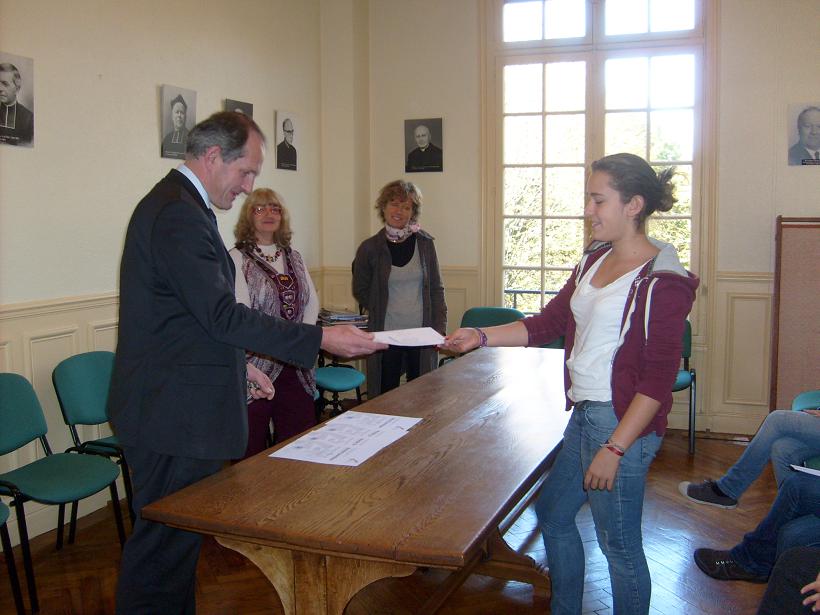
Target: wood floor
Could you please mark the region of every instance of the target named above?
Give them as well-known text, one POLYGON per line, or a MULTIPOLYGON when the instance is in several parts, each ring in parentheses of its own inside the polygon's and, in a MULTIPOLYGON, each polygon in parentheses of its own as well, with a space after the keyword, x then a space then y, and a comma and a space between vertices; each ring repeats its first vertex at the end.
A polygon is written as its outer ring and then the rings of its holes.
MULTIPOLYGON (((718 476, 742 454, 742 443, 699 438, 696 456, 688 457, 684 433, 670 431, 651 469, 644 510, 644 542, 653 581, 652 614, 753 614, 766 586, 737 582, 718 582, 703 575, 692 562, 692 549, 703 546, 730 548, 765 515, 775 495, 774 477, 768 469, 745 495, 738 509, 731 511, 688 503, 677 492, 678 481, 718 476)), ((75 545, 68 545, 60 552, 54 552, 55 531, 33 539, 32 544, 42 614, 91 615, 113 613, 119 551, 111 510, 101 510, 81 520, 75 545)), ((241 556, 207 538, 199 564, 197 601, 199 615, 242 615, 283 613, 276 594, 258 570, 241 556)), ((530 586, 473 575, 438 612, 442 615, 509 615, 549 613, 548 597, 534 594, 530 586)), ((401 615, 413 613, 446 575, 430 569, 405 578, 381 580, 362 590, 347 607, 347 615, 401 615)), ((596 543, 591 517, 586 506, 578 517, 587 555, 585 613, 612 614, 607 565, 596 543)), ((545 548, 535 531, 535 515, 529 508, 505 536, 510 544, 542 561, 545 548)), ((4 563, 0 568, 0 614, 15 613, 4 563)), ((22 575, 22 558, 18 546, 15 550, 16 563, 22 575)))

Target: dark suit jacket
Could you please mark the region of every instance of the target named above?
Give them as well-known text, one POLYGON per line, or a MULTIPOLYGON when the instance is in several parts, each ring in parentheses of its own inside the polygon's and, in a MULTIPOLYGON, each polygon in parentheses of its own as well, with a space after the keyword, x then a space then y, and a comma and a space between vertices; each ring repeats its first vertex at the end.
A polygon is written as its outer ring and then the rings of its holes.
POLYGON ((798 142, 789 149, 789 165, 803 165, 802 160, 807 159, 813 159, 809 152, 809 151, 798 142))
POLYGON ((443 161, 442 150, 431 142, 426 149, 422 150, 418 147, 414 149, 408 154, 406 164, 406 172, 443 171, 443 161))
POLYGON ((144 447, 161 454, 202 459, 240 458, 245 450, 247 439, 245 348, 300 367, 312 367, 322 338, 319 327, 295 323, 265 315, 234 301, 234 266, 197 190, 183 174, 173 169, 137 206, 129 222, 120 272, 120 304, 118 345, 108 407, 116 435, 125 445, 144 447))
MULTIPOLYGON (((14 145, 30 143, 33 139, 34 124, 33 113, 17 101, 15 112, 15 127, 11 128, 0 126, 0 142, 8 143, 14 145)), ((0 105, 1 118, 5 115, 5 109, 6 105, 0 105)))
POLYGON ((277 161, 276 159, 277 168, 282 169, 297 170, 297 151, 292 145, 283 140, 277 146, 277 161))

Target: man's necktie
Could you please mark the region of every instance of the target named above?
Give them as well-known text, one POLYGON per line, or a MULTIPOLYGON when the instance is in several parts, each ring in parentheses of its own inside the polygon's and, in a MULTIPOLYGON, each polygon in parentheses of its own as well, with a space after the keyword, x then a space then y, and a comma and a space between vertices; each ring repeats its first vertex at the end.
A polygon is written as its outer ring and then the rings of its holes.
POLYGON ((209 218, 216 229, 218 230, 218 226, 217 221, 215 214, 211 208, 206 208, 207 213, 209 217, 209 218))

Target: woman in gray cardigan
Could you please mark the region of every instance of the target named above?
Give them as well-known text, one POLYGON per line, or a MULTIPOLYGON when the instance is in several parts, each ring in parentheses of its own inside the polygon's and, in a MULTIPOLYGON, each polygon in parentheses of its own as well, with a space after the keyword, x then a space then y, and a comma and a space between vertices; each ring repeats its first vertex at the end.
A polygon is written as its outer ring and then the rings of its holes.
MULTIPOLYGON (((438 262, 432 236, 419 228, 418 223, 422 202, 421 192, 415 184, 396 179, 382 188, 376 202, 376 209, 385 226, 359 246, 353 265, 353 295, 369 316, 369 331, 379 331, 423 327, 431 327, 445 335, 447 310, 438 262)), ((370 398, 397 387, 402 373, 406 373, 408 381, 434 369, 437 361, 436 347, 414 348, 392 346, 386 350, 367 357, 367 390, 370 398)))

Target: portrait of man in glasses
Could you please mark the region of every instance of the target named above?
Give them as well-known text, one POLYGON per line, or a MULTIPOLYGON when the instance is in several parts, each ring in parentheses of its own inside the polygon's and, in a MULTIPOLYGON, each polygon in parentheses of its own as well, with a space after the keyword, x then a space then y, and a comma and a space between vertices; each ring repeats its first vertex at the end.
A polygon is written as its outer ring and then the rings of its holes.
POLYGON ((294 123, 291 117, 282 114, 281 126, 277 126, 281 131, 281 139, 277 145, 276 169, 297 170, 297 151, 294 145, 294 123))

